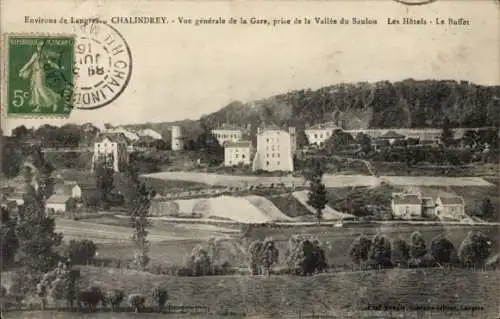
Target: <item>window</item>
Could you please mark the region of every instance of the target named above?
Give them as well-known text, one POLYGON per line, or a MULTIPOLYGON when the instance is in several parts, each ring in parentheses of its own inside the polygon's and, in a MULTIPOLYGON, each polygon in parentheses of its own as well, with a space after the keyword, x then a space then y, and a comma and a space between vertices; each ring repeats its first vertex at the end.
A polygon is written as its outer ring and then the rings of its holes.
POLYGON ((238 158, 238 154, 235 154, 235 158, 238 158))
POLYGON ((266 165, 269 166, 270 162, 268 161, 267 160, 266 165))
POLYGON ((242 159, 245 159, 245 156, 246 155, 242 154, 242 159))
POLYGON ((269 158, 269 154, 267 152, 266 157, 269 158))
POLYGON ((274 158, 274 153, 272 153, 272 157, 274 158))
POLYGON ((280 165, 280 161, 278 161, 277 163, 278 167, 280 165))
POLYGON ((278 152, 277 155, 278 159, 280 156, 280 154, 278 152))
POLYGON ((268 139, 267 137, 266 142, 269 143, 269 138, 268 139))
POLYGON ((317 138, 319 136, 316 134, 314 134, 314 138, 317 138))

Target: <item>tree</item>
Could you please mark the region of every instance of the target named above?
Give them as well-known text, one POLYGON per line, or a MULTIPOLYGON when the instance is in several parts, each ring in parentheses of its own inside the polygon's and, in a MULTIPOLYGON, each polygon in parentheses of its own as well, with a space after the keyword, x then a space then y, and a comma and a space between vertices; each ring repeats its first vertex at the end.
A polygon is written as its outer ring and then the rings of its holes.
POLYGON ((410 257, 410 248, 406 241, 403 239, 397 239, 392 242, 391 249, 392 247, 391 254, 391 259, 393 264, 397 265, 406 264, 408 261, 410 257))
POLYGON ((370 152, 372 149, 371 143, 372 141, 370 136, 362 132, 361 132, 356 135, 356 141, 360 146, 362 152, 366 154, 370 152))
POLYGON ((327 154, 331 154, 335 153, 335 152, 343 149, 347 146, 354 143, 354 139, 351 134, 347 133, 340 129, 336 129, 332 134, 325 142, 324 145, 324 149, 327 154))
POLYGON ((262 273, 261 266, 261 253, 263 244, 261 240, 256 240, 252 242, 251 242, 248 249, 248 256, 250 271, 252 275, 259 275, 262 273))
POLYGON ((97 249, 97 247, 92 240, 83 239, 85 240, 71 240, 68 247, 67 254, 69 258, 73 264, 85 264, 90 262, 94 259, 97 249))
POLYGON ((191 270, 194 276, 204 276, 212 274, 212 261, 207 250, 200 245, 194 247, 191 253, 186 260, 185 267, 191 270))
POLYGON ((443 144, 447 147, 451 145, 453 145, 452 144, 454 140, 454 135, 453 131, 451 127, 451 124, 448 118, 445 118, 444 122, 443 123, 443 127, 441 135, 441 140, 443 144))
POLYGON ((43 307, 47 304, 48 299, 56 302, 59 300, 66 300, 70 305, 76 293, 76 288, 74 280, 75 279, 71 274, 71 270, 66 263, 59 262, 56 268, 44 274, 36 287, 38 296, 41 298, 43 307))
POLYGON ((475 208, 474 213, 476 216, 480 216, 484 218, 488 218, 492 217, 495 212, 495 208, 493 204, 491 202, 490 198, 486 197, 477 205, 476 206, 476 210, 475 208))
POLYGON ((150 243, 147 239, 148 233, 147 229, 151 223, 149 219, 149 208, 151 203, 151 199, 157 194, 143 183, 139 183, 136 188, 136 196, 132 204, 131 211, 131 220, 134 231, 132 238, 133 243, 135 247, 134 263, 139 269, 143 270, 149 262, 148 252, 150 243))
POLYGON ((351 258, 353 262, 359 265, 367 261, 368 259, 371 246, 371 241, 368 237, 363 234, 362 234, 354 240, 351 245, 349 253, 351 258))
POLYGON ((293 274, 305 276, 324 271, 327 267, 326 255, 319 241, 308 239, 299 235, 291 237, 289 241, 289 248, 286 255, 287 257, 287 263, 289 271, 293 274))
POLYGON ((467 236, 462 242, 459 247, 458 254, 459 259, 461 263, 467 266, 482 266, 492 252, 492 245, 490 239, 480 231, 470 231, 467 236))
POLYGON ((32 130, 27 129, 25 125, 22 125, 17 127, 12 130, 12 136, 19 138, 29 137, 30 135, 30 131, 32 130))
POLYGON ((373 238, 369 254, 369 258, 375 265, 384 266, 392 266, 391 259, 391 244, 388 238, 381 234, 377 234, 373 238))
POLYGON ((410 257, 415 259, 423 257, 427 252, 426 244, 422 234, 420 232, 416 231, 410 235, 410 257))
POLYGON ((313 207, 316 211, 316 217, 319 223, 322 218, 322 212, 328 202, 326 188, 319 178, 318 180, 311 182, 309 191, 308 196, 307 204, 313 207))
POLYGON ((442 264, 445 263, 450 263, 454 254, 455 250, 453 243, 442 235, 438 235, 431 241, 431 245, 429 251, 430 254, 435 261, 442 264))
POLYGON ((55 250, 60 244, 62 239, 62 235, 55 232, 55 220, 45 214, 45 199, 41 193, 41 189, 35 189, 32 183, 33 176, 37 174, 31 174, 31 168, 24 166, 25 176, 25 193, 23 197, 24 203, 19 209, 19 221, 16 228, 16 233, 19 240, 19 251, 22 264, 35 273, 40 272, 47 272, 57 263, 58 256, 55 250))
POLYGON ((4 268, 9 265, 14 261, 14 257, 17 251, 19 246, 19 242, 18 238, 16 234, 17 217, 12 217, 10 211, 3 207, 0 207, 1 213, 0 236, 0 242, 1 264, 4 268))
POLYGON ((198 138, 195 143, 195 149, 204 157, 204 161, 212 165, 217 165, 221 163, 224 159, 224 148, 220 144, 216 137, 208 130, 205 130, 198 138))
POLYGON ((477 146, 478 145, 480 141, 480 137, 477 131, 473 130, 467 130, 462 138, 462 141, 465 146, 468 146, 473 148, 477 146))
POLYGON ((114 170, 106 165, 102 162, 98 162, 100 163, 96 163, 95 171, 96 183, 96 189, 100 196, 100 202, 105 206, 109 205, 110 199, 110 195, 114 187, 114 170))

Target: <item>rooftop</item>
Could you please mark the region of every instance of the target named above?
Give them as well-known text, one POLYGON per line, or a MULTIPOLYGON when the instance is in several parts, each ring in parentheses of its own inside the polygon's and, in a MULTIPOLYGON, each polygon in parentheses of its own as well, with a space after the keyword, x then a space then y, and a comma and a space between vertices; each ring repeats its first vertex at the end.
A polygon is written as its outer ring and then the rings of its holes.
POLYGON ((386 138, 390 139, 401 138, 405 138, 405 136, 401 134, 399 134, 393 131, 389 131, 386 133, 379 137, 382 138, 386 138))
POLYGON ((464 203, 464 201, 462 197, 456 196, 454 197, 439 197, 440 200, 443 205, 463 205, 464 203))
POLYGON ((402 194, 404 195, 395 195, 393 198, 393 203, 397 205, 419 205, 422 203, 418 195, 414 194, 405 194, 407 195, 402 194))
POLYGON ((54 194, 48 198, 46 202, 49 203, 65 203, 70 197, 71 196, 59 194, 54 194))
POLYGON ((340 127, 333 122, 329 121, 331 122, 327 122, 314 125, 306 129, 309 129, 307 130, 325 129, 340 129, 340 127))
POLYGON ((233 147, 251 147, 251 141, 227 141, 224 143, 224 147, 228 148, 233 147))
POLYGON ((119 132, 120 133, 99 133, 95 141, 96 142, 98 143, 103 141, 106 138, 112 142, 123 143, 127 143, 128 141, 126 137, 123 133, 119 132))

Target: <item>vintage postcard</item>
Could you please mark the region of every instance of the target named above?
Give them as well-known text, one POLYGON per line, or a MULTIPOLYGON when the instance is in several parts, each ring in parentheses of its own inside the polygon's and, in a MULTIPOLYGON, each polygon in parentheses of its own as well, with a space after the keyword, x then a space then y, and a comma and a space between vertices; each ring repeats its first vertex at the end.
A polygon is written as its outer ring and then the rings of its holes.
POLYGON ((0 0, 0 84, 1 88, 0 145, 0 312, 1 318, 306 318, 500 318, 500 176, 500 1, 489 0, 180 1, 138 0, 0 0))

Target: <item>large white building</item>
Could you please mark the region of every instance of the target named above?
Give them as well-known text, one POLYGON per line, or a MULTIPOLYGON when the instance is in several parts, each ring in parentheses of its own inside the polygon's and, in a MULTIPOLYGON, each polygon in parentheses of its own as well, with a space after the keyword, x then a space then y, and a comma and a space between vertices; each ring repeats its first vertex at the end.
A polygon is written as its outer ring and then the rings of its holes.
POLYGON ((296 139, 295 128, 291 127, 289 128, 288 132, 277 127, 264 128, 266 129, 259 128, 257 134, 257 145, 252 167, 254 171, 260 170, 269 171, 287 171, 291 172, 294 170, 293 159, 293 154, 296 148, 296 139))
POLYGON ((241 128, 236 127, 227 125, 225 125, 220 128, 214 129, 211 132, 216 138, 219 142, 220 145, 224 145, 224 143, 228 141, 235 142, 239 141, 242 139, 244 130, 241 128))
POLYGON ((108 167, 112 168, 116 172, 125 170, 128 164, 127 140, 123 133, 100 133, 98 136, 94 144, 94 149, 91 166, 91 170, 94 171, 97 163, 104 163, 108 167))
POLYGON ((305 129, 305 133, 307 138, 310 145, 316 145, 320 147, 323 146, 324 142, 332 135, 334 131, 341 128, 331 122, 325 122, 327 123, 318 124, 305 129))
POLYGON ((224 143, 224 166, 233 166, 241 164, 244 165, 251 165, 252 147, 251 141, 238 141, 234 142, 232 141, 228 141, 224 143))

